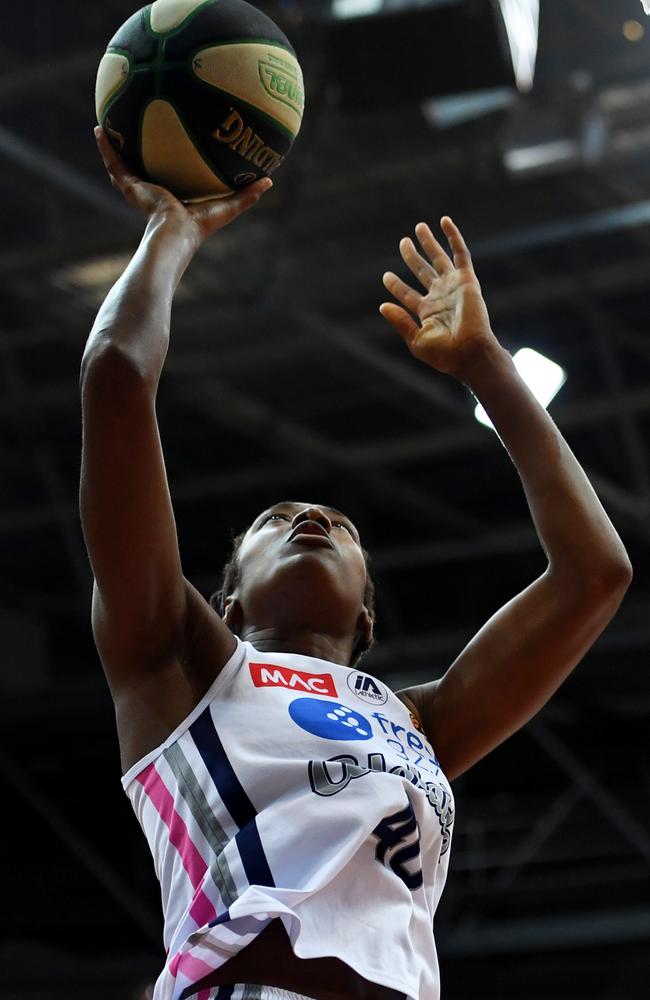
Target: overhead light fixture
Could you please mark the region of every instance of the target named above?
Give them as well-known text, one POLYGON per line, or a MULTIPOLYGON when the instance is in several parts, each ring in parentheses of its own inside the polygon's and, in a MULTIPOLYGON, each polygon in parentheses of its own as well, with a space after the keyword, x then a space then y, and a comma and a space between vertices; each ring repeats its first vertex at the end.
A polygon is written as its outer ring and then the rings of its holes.
POLYGON ((510 107, 517 99, 516 91, 512 88, 495 88, 490 90, 484 90, 468 94, 458 94, 426 99, 421 103, 420 108, 423 116, 430 126, 441 129, 452 127, 510 107))
POLYGON ((500 9, 505 26, 518 90, 526 92, 532 88, 534 77, 539 35, 539 0, 499 0, 500 9))
POLYGON ((644 38, 645 32, 643 25, 638 20, 626 20, 623 25, 622 32, 627 41, 633 42, 637 42, 644 38))
POLYGON ((503 162, 509 173, 522 176, 543 173, 562 172, 569 168, 594 165, 600 162, 606 154, 613 122, 611 116, 606 115, 597 94, 588 90, 584 93, 573 91, 564 104, 530 96, 521 100, 511 108, 508 122, 501 134, 503 162))
MULTIPOLYGON (((541 405, 546 409, 566 380, 566 372, 557 364, 535 350, 528 348, 522 348, 513 357, 514 364, 521 377, 541 405)), ((490 428, 495 429, 483 406, 479 403, 475 406, 474 415, 477 421, 490 428)))
POLYGON ((414 106, 435 98, 457 95, 474 95, 468 105, 433 113, 464 121, 504 105, 503 89, 508 88, 515 94, 530 89, 536 56, 539 0, 330 0, 326 8, 329 14, 333 90, 337 95, 340 108, 347 112, 401 106, 414 106), (483 90, 492 94, 484 104, 479 100, 483 90))
POLYGON ((566 165, 574 165, 580 162, 581 156, 581 147, 577 139, 559 139, 554 141, 542 142, 533 145, 505 150, 503 156, 504 166, 512 173, 521 173, 542 170, 549 167, 560 167, 566 165))
POLYGON ((132 253, 127 252, 70 264, 53 274, 53 282, 61 287, 74 286, 89 290, 107 291, 126 269, 132 257, 132 253))
POLYGON ((501 15, 507 38, 516 86, 485 88, 474 92, 443 95, 426 99, 420 105, 424 118, 433 128, 445 128, 457 125, 509 107, 517 101, 517 93, 530 91, 533 84, 538 44, 539 24, 539 0, 499 0, 501 15))
POLYGON ((330 6, 331 16, 338 19, 353 18, 380 14, 392 15, 429 7, 437 7, 462 4, 465 0, 331 0, 330 6))
POLYGON ((332 15, 336 18, 342 19, 374 15, 383 9, 383 0, 333 0, 332 5, 332 15))
MULTIPOLYGON (((71 295, 84 306, 95 308, 103 301, 113 285, 123 273, 133 257, 132 250, 125 253, 118 253, 79 262, 70 263, 52 273, 49 278, 53 286, 71 295)), ((184 282, 178 289, 181 300, 189 296, 190 283, 184 282)))

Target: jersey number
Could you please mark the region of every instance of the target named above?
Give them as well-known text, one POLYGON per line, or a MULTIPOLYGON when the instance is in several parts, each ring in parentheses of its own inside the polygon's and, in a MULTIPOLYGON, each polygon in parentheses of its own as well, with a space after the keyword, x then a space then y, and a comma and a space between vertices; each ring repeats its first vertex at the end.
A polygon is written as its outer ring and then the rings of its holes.
POLYGON ((390 854, 389 864, 392 870, 405 884, 412 891, 424 884, 421 868, 413 873, 406 869, 405 863, 420 855, 420 838, 418 824, 411 804, 406 808, 383 819, 372 832, 379 842, 375 854, 376 858, 380 863, 385 864, 387 852, 399 845, 414 833, 417 835, 414 841, 390 854))

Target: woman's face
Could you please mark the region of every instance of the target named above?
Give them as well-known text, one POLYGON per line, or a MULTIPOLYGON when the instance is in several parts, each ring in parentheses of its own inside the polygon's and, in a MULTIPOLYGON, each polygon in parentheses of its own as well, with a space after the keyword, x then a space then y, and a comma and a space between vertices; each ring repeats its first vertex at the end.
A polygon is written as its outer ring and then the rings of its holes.
POLYGON ((245 535, 238 553, 239 581, 234 596, 241 608, 245 624, 263 628, 293 628, 353 635, 357 631, 366 585, 366 566, 357 530, 349 518, 332 508, 302 502, 289 501, 275 504, 257 517, 245 535))

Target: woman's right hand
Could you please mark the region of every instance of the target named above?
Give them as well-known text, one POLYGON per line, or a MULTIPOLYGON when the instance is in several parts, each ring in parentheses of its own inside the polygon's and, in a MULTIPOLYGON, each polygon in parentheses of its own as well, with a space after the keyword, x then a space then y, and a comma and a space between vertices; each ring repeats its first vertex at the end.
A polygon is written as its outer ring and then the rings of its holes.
POLYGON ((99 150, 113 186, 121 192, 128 204, 142 212, 149 220, 156 216, 172 220, 183 227, 187 225, 195 235, 198 247, 212 234, 230 223, 238 216, 258 202, 262 195, 274 185, 269 178, 260 179, 233 194, 222 198, 216 198, 195 204, 187 204, 179 200, 166 188, 146 182, 130 171, 110 142, 103 128, 98 125, 94 131, 99 150))

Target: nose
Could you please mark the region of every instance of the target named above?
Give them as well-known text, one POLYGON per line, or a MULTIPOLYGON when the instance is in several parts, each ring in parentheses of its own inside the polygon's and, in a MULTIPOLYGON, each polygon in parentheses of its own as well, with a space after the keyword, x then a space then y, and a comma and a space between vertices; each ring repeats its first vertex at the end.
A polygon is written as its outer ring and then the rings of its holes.
POLYGON ((317 522, 329 535, 333 524, 326 514, 317 507, 311 506, 296 514, 292 521, 292 529, 294 529, 302 522, 306 520, 312 520, 317 522))

